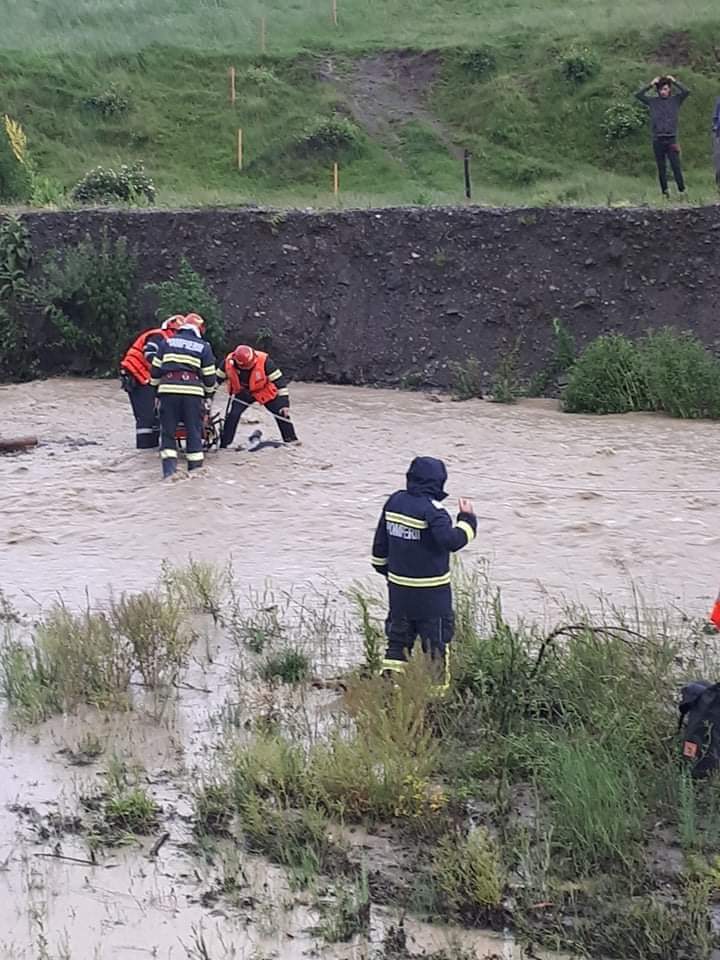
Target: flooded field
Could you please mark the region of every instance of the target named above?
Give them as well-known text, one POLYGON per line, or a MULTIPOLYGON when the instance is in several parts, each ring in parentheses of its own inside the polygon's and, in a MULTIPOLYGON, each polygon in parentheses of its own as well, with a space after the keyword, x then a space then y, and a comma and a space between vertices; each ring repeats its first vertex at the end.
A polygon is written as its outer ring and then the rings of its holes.
MULTIPOLYGON (((720 488, 711 454, 716 426, 643 416, 596 418, 564 416, 547 400, 505 407, 478 402, 458 404, 418 394, 296 384, 291 394, 302 448, 211 454, 202 475, 163 485, 157 455, 133 450, 133 425, 126 399, 115 383, 56 380, 0 388, 2 436, 37 434, 41 445, 31 453, 0 458, 0 588, 31 619, 60 596, 70 607, 104 603, 109 592, 140 591, 156 583, 164 560, 180 566, 190 558, 232 565, 234 591, 262 593, 268 580, 296 611, 312 605, 324 649, 308 651, 314 675, 335 676, 362 657, 342 594, 356 578, 367 578, 371 536, 383 498, 402 483, 408 461, 420 453, 445 458, 451 497, 473 497, 479 517, 478 537, 465 562, 486 559, 511 614, 540 619, 563 596, 592 604, 600 592, 620 604, 630 601, 633 581, 648 601, 703 617, 716 590, 720 488)), ((200 618, 191 666, 172 701, 162 709, 140 688, 132 712, 104 714, 90 708, 25 728, 5 721, 0 740, 0 956, 20 960, 140 958, 234 958, 367 957, 380 948, 401 914, 372 899, 367 935, 331 946, 318 935, 319 899, 293 887, 285 871, 228 843, 207 851, 192 833, 193 790, 214 771, 225 738, 243 736, 260 715, 278 714, 310 738, 337 712, 337 691, 318 685, 289 693, 257 682, 244 665, 242 649, 209 617, 200 618), (145 839, 116 846, 96 857, 76 817, 104 788, 109 766, 119 759, 142 770, 142 781, 162 810, 161 823, 145 839)), ((509 937, 405 919, 406 952, 515 959, 526 955, 509 937)), ((356 827, 343 834, 359 860, 371 853, 374 841, 356 827)), ((260 412, 265 437, 275 437, 274 425, 260 412)), ((241 443, 254 426, 238 432, 241 443)))

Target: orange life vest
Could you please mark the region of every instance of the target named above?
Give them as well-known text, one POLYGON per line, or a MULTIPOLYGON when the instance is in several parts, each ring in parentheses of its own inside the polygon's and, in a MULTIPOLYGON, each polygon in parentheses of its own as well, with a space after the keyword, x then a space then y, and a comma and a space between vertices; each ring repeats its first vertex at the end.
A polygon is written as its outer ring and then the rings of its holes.
POLYGON ((153 328, 140 334, 129 348, 120 363, 121 369, 132 375, 138 383, 145 385, 149 383, 151 378, 150 365, 144 354, 144 350, 147 340, 152 336, 158 334, 167 339, 170 333, 160 328, 153 328))
POLYGON ((720 593, 714 605, 709 618, 710 622, 720 631, 720 593))
POLYGON ((265 363, 269 355, 261 351, 255 351, 255 359, 250 371, 248 386, 244 386, 241 382, 237 368, 233 362, 231 353, 225 358, 224 367, 228 383, 228 390, 231 395, 235 395, 247 388, 257 403, 266 404, 278 397, 278 389, 269 379, 265 371, 265 363))

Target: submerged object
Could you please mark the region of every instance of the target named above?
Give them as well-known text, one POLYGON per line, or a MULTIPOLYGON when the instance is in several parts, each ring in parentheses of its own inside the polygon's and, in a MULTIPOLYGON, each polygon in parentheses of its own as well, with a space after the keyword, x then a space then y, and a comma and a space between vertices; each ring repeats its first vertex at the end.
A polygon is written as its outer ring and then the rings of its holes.
POLYGON ((14 452, 31 448, 38 445, 38 439, 34 436, 24 436, 26 437, 8 438, 0 438, 0 453, 5 453, 14 452))
POLYGON ((253 432, 248 439, 247 450, 250 452, 255 452, 262 449, 269 448, 277 448, 283 446, 282 442, 278 441, 262 440, 263 435, 262 431, 258 429, 253 432))

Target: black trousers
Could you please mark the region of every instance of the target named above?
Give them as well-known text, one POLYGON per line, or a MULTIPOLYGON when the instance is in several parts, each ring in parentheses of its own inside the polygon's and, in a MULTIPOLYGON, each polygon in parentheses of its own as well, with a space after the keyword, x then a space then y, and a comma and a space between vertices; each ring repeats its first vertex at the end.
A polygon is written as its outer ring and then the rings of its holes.
POLYGON ((667 162, 669 160, 675 182, 679 191, 684 193, 685 187, 680 158, 680 147, 673 138, 655 138, 652 143, 658 172, 658 177, 663 194, 668 193, 667 162))
POLYGON ((148 384, 144 385, 136 384, 130 386, 128 393, 136 424, 136 449, 150 449, 157 448, 159 440, 160 424, 155 402, 156 396, 155 389, 148 384))
POLYGON ((187 432, 186 447, 186 456, 189 471, 203 466, 204 456, 202 446, 202 436, 204 397, 192 395, 174 394, 161 394, 159 398, 160 404, 161 442, 161 455, 163 467, 163 476, 170 476, 176 472, 178 453, 175 435, 179 423, 183 423, 187 432))
POLYGON ((452 615, 443 617, 417 620, 403 617, 395 617, 391 616, 386 620, 385 630, 388 641, 385 659, 390 660, 406 661, 412 652, 415 641, 419 636, 422 646, 423 652, 430 655, 431 659, 444 659, 446 648, 453 638, 454 630, 454 619, 452 615))
MULTIPOLYGON (((225 419, 221 443, 221 448, 226 448, 233 442, 240 419, 245 412, 255 401, 250 393, 244 391, 232 397, 225 419)), ((287 406, 287 399, 283 397, 277 397, 265 405, 266 409, 275 415, 282 439, 285 443, 297 440, 294 425, 287 419, 280 417, 280 411, 287 406)))

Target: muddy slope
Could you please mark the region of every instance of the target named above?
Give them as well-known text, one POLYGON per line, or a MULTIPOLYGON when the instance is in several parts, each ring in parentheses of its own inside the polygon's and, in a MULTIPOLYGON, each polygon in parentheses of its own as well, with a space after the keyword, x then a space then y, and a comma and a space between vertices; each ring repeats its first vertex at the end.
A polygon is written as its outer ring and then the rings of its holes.
MULTIPOLYGON (((396 385, 411 375, 413 381, 442 386, 449 381, 448 363, 475 354, 489 370, 517 342, 521 361, 529 371, 542 367, 552 347, 552 317, 562 317, 581 342, 612 329, 634 335, 669 323, 695 332, 710 346, 717 340, 720 220, 717 207, 671 211, 550 209, 500 210, 468 207, 453 209, 390 209, 325 213, 213 210, 178 212, 130 212, 34 213, 25 215, 39 260, 45 251, 75 244, 88 233, 97 238, 106 227, 112 235, 126 236, 139 256, 140 282, 163 280, 173 274, 183 254, 206 276, 222 301, 231 341, 255 340, 260 332, 295 378, 341 383, 396 385)), ((52 360, 42 355, 42 322, 34 317, 42 368, 47 370, 52 360)), ((146 300, 137 327, 150 323, 154 304, 146 300)))

